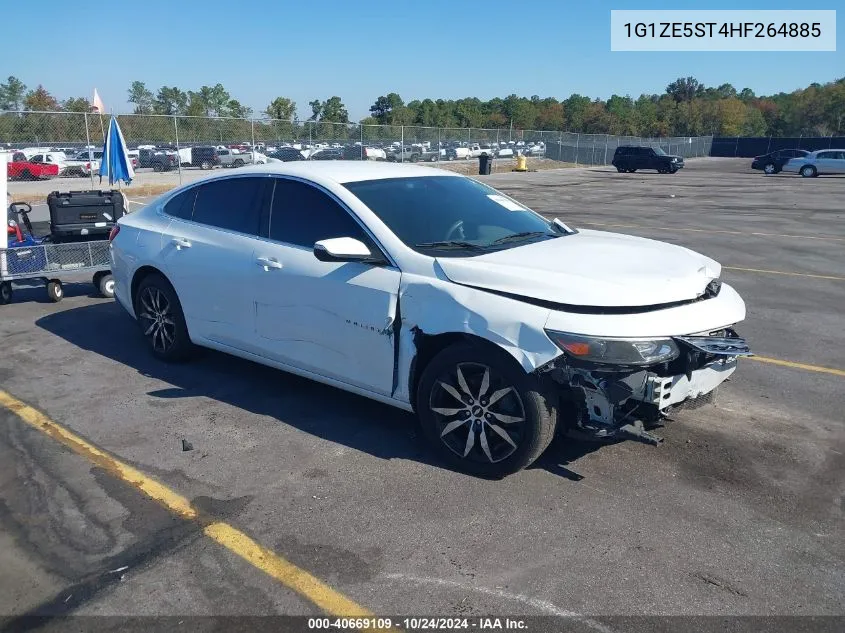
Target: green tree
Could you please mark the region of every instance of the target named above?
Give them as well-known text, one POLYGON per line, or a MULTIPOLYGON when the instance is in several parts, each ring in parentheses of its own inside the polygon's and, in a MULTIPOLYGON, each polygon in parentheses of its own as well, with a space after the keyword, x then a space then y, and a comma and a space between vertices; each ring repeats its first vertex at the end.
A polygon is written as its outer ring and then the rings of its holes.
POLYGON ((398 93, 389 93, 388 95, 378 97, 373 105, 369 109, 371 116, 377 120, 381 124, 395 124, 391 115, 398 109, 404 108, 404 102, 398 93))
POLYGON ((133 81, 128 90, 128 102, 134 104, 134 114, 149 114, 153 112, 153 106, 155 98, 152 92, 148 90, 144 82, 138 81, 133 81))
POLYGON ((323 102, 318 99, 310 101, 309 103, 312 113, 308 120, 311 121, 316 121, 320 119, 323 109, 323 102))
POLYGON ((230 99, 226 107, 229 116, 244 119, 249 118, 253 112, 252 108, 245 106, 235 99, 230 99))
POLYGON ((670 95, 676 102, 689 101, 696 97, 701 96, 704 90, 704 86, 696 79, 692 76, 684 78, 679 78, 669 84, 666 89, 666 93, 670 95))
POLYGON ((14 76, 9 76, 5 83, 0 83, 0 110, 21 110, 23 105, 24 100, 26 93, 26 85, 14 76))
POLYGON ((63 104, 63 110, 70 112, 91 112, 92 105, 88 99, 84 97, 79 97, 77 98, 68 98, 63 104))
POLYGON ((277 97, 268 105, 264 112, 269 118, 285 121, 292 121, 296 114, 296 103, 290 99, 285 97, 277 97))
POLYGON ((179 115, 184 113, 188 102, 188 95, 176 86, 171 87, 163 86, 159 90, 156 96, 153 107, 156 114, 173 115, 179 115))
POLYGON ((348 112, 340 97, 333 96, 321 104, 319 113, 320 121, 336 123, 349 123, 349 118, 348 112))

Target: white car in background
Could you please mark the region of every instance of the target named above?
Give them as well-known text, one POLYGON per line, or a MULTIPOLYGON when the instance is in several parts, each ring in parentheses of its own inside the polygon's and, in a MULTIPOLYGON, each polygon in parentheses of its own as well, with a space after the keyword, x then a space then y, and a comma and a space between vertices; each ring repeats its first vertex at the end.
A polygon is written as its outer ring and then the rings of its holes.
POLYGON ((811 152, 806 155, 789 159, 782 168, 781 172, 799 174, 803 177, 816 177, 820 175, 826 175, 845 174, 845 149, 828 149, 811 152))
POLYGON ((528 465, 545 450, 557 429, 600 438, 629 437, 656 443, 648 429, 675 407, 711 394, 737 368, 738 358, 751 352, 732 327, 746 317, 745 304, 734 289, 719 280, 721 266, 711 259, 682 247, 643 238, 591 230, 573 230, 559 220, 550 221, 489 186, 449 171, 409 165, 360 161, 301 161, 240 169, 182 186, 120 220, 109 238, 116 299, 139 325, 155 357, 167 361, 183 360, 195 345, 212 348, 319 381, 417 414, 434 449, 457 469, 485 476, 504 476, 528 465))

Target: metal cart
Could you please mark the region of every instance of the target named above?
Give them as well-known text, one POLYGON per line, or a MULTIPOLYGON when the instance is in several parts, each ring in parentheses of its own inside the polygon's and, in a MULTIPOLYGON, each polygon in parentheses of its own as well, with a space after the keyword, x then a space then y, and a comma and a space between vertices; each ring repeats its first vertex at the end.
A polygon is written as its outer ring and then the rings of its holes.
POLYGON ((0 249, 0 304, 9 304, 12 299, 12 282, 41 281, 45 283, 48 296, 52 302, 61 301, 64 295, 62 280, 88 273, 92 275, 92 280, 95 286, 104 297, 110 298, 114 297, 114 282, 110 269, 109 244, 107 240, 63 243, 46 243, 35 245, 0 249))

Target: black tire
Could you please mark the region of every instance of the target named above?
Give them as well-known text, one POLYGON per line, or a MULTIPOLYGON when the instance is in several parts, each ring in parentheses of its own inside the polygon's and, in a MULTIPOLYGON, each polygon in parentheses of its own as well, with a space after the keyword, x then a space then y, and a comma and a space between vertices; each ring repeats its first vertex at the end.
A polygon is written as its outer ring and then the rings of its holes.
POLYGON ((444 350, 434 357, 423 372, 417 388, 416 409, 423 432, 437 454, 457 470, 482 477, 500 478, 523 469, 537 459, 553 439, 557 418, 557 409, 543 396, 536 377, 525 373, 519 365, 503 351, 460 342, 444 350), (476 401, 466 391, 476 395, 494 395, 510 387, 508 391, 491 402, 483 398, 476 401), (484 369, 488 370, 487 391, 484 390, 484 369), (464 402, 455 398, 455 393, 465 396, 464 402), (510 440, 506 441, 500 433, 506 433, 510 440), (446 379, 456 386, 447 387, 446 379), (501 416, 512 418, 507 423, 501 416), (466 457, 458 453, 462 448, 466 457), (446 407, 437 406, 441 401, 446 407))
POLYGON ((806 165, 800 169, 800 175, 805 178, 813 177, 817 177, 818 173, 815 167, 811 165, 806 165))
POLYGON ((2 282, 0 285, 0 305, 6 305, 12 302, 13 295, 13 291, 12 286, 10 282, 2 282))
POLYGON ((159 163, 154 163, 152 167, 154 172, 162 172, 164 171, 163 166, 159 163))
POLYGON ((430 157, 429 162, 437 162, 438 158, 438 155, 434 155, 430 157))
POLYGON ((767 163, 763 168, 764 173, 768 175, 776 174, 779 171, 774 163, 767 163))
POLYGON ((200 168, 203 170, 210 170, 212 167, 211 163, 207 161, 203 161, 202 163, 201 161, 200 168))
POLYGON ((243 166, 244 164, 244 162, 240 159, 236 159, 233 163, 233 167, 238 168, 243 166))
POLYGON ((183 312, 177 295, 171 284, 160 274, 150 274, 141 281, 133 299, 135 311, 141 331, 149 343, 152 354, 160 360, 167 362, 178 362, 186 360, 193 350, 183 312))
POLYGON ((20 179, 23 180, 28 181, 32 181, 36 180, 36 179, 32 173, 27 169, 21 172, 20 179))
POLYGON ((673 174, 677 173, 679 170, 679 168, 678 167, 673 165, 668 168, 668 173, 673 174))
POLYGON ((410 158, 410 162, 414 163, 419 161, 420 155, 418 154, 412 154, 410 158))
POLYGON ((617 172, 621 173, 625 173, 627 170, 621 167, 617 166, 616 168, 617 172))
POLYGON ((630 168, 626 171, 628 171, 628 173, 634 173, 638 170, 635 168, 630 168))
POLYGON ((61 281, 55 279, 47 281, 46 287, 48 298, 55 303, 60 302, 64 297, 63 287, 61 281))
POLYGON ((98 280, 97 286, 101 295, 106 298, 114 298, 114 288, 115 282, 112 273, 102 273, 98 280))

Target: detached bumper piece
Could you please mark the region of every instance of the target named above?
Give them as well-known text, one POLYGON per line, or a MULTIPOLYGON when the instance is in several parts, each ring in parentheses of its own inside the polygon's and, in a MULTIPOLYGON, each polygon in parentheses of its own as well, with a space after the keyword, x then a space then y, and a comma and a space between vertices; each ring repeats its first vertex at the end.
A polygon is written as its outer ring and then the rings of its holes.
POLYGON ((565 357, 542 372, 563 388, 561 392, 561 404, 572 405, 576 422, 570 430, 580 437, 586 435, 594 439, 632 439, 656 446, 663 440, 648 431, 659 426, 673 408, 712 400, 712 392, 733 374, 738 364, 738 357, 752 355, 749 345, 730 328, 718 331, 674 338, 681 352, 677 359, 649 367, 626 367, 568 362, 565 357))

